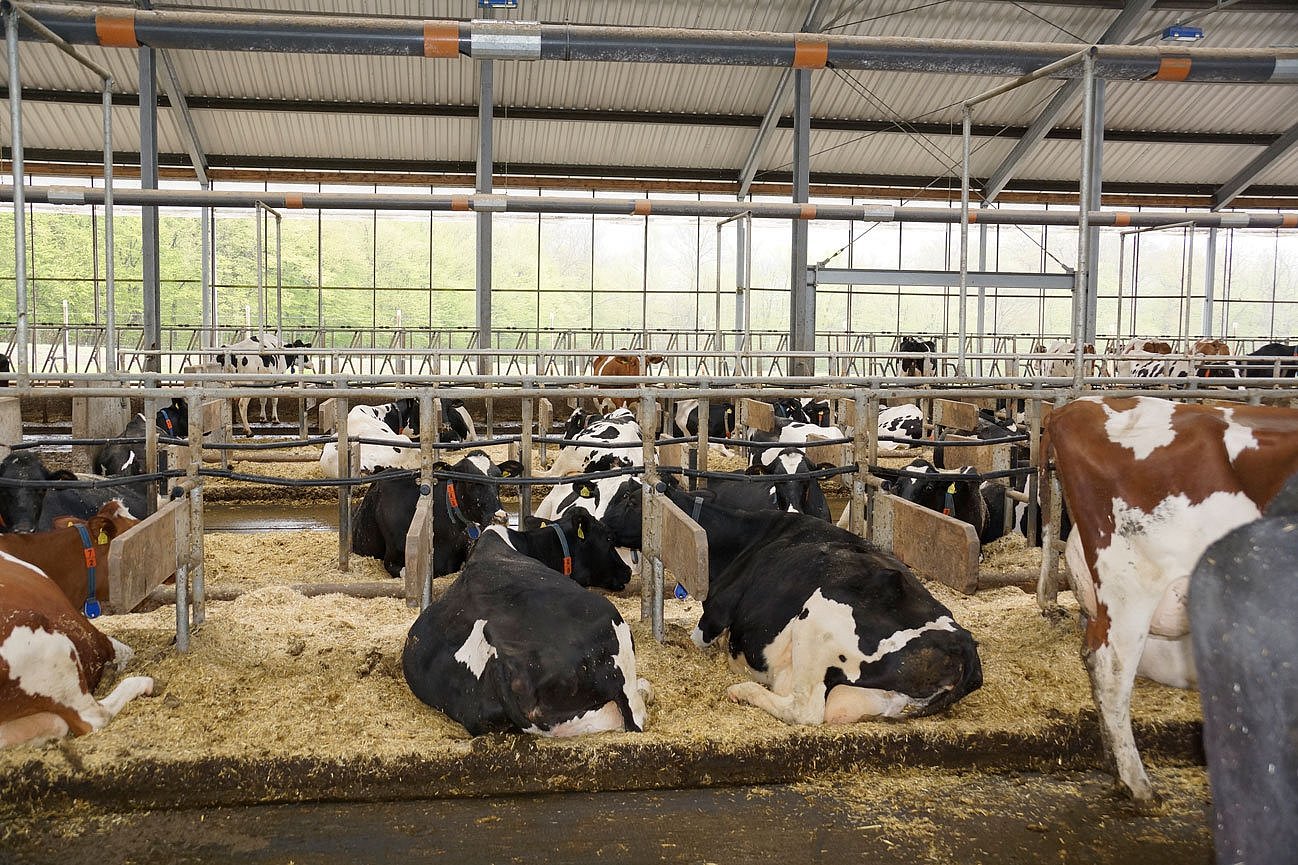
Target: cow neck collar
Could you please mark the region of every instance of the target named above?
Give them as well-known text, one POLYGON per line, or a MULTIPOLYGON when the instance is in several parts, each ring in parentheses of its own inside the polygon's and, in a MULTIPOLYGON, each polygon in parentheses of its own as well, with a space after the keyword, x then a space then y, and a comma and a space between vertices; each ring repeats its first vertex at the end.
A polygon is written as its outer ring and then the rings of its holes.
POLYGON ((447 480, 445 484, 446 500, 449 514, 453 520, 461 526, 470 540, 476 540, 479 536, 481 531, 479 526, 465 517, 459 505, 458 494, 454 481, 447 480))
POLYGON ((161 416, 167 435, 172 437, 176 437, 176 433, 174 429, 171 413, 173 410, 169 407, 159 409, 158 414, 161 416))
POLYGON ((560 525, 556 523, 550 526, 558 536, 562 552, 562 572, 564 576, 571 576, 573 568, 571 552, 566 535, 560 525))
POLYGON ((95 547, 91 540, 87 527, 83 524, 76 524, 75 527, 79 535, 83 548, 84 559, 87 572, 87 596, 83 605, 83 612, 86 617, 92 619, 98 617, 102 611, 97 596, 96 587, 97 557, 95 547))
POLYGON ((949 516, 955 516, 955 506, 954 497, 956 490, 956 484, 952 481, 945 490, 943 509, 942 514, 949 516))
POLYGON ((694 503, 691 514, 691 519, 696 523, 700 522, 699 521, 702 506, 704 499, 700 496, 696 496, 692 499, 694 503))

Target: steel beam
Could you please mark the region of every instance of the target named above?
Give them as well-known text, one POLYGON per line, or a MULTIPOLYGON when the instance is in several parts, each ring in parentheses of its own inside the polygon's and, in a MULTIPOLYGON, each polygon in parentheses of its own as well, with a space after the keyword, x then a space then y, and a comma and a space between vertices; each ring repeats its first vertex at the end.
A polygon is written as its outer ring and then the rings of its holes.
POLYGON ((1252 160, 1239 172, 1214 191, 1212 209, 1217 210, 1225 207, 1243 192, 1254 179, 1298 144, 1298 123, 1284 133, 1260 154, 1252 160))
MULTIPOLYGON (((1075 78, 1067 81, 1060 87, 1047 105, 1022 135, 1011 151, 1002 162, 989 176, 983 187, 983 199, 990 203, 1002 190, 1026 157, 1051 131, 1064 110, 1074 103, 1080 88, 1080 80, 1075 78)), ((1141 17, 1151 9, 1156 0, 1127 0, 1126 6, 1099 39, 1098 43, 1118 43, 1128 38, 1134 31, 1141 17)))
MULTIPOLYGON (((815 351, 815 329, 816 303, 814 287, 807 280, 808 246, 808 222, 805 218, 796 220, 792 226, 790 282, 790 348, 794 353, 815 351)), ((809 201, 809 178, 811 71, 799 68, 794 74, 794 105, 795 127, 793 160, 794 168, 793 201, 795 206, 809 201)), ((795 375, 812 375, 815 371, 806 359, 794 358, 791 365, 795 375)))
MULTIPOLYGON (((1090 124, 1091 138, 1089 143, 1091 168, 1089 179, 1083 178, 1081 184, 1081 209, 1088 212, 1101 209, 1105 103, 1107 82, 1098 78, 1094 83, 1094 91, 1092 95, 1092 109, 1095 120, 1090 124)), ((1099 277, 1099 228, 1093 226, 1088 229, 1089 235, 1087 246, 1086 312, 1084 322, 1084 342, 1095 343, 1097 330, 1099 277)))
MULTIPOLYGON (((143 349, 157 352, 161 347, 160 307, 159 214, 158 205, 146 205, 141 209, 143 324, 143 349)), ((157 63, 155 49, 142 46, 139 50, 139 81, 141 94, 139 116, 141 150, 140 155, 141 188, 149 190, 158 190, 157 111, 157 63)), ((144 362, 146 370, 159 371, 159 358, 155 355, 147 355, 144 362)))
POLYGON ((160 67, 164 82, 164 89, 168 98, 167 103, 174 112, 199 183, 205 186, 209 183, 207 172, 207 160, 199 139, 192 116, 169 53, 165 51, 159 51, 160 67))
MULTIPOLYGON (((810 51, 821 65, 842 69, 1010 76, 1023 76, 1090 46, 1062 43, 1006 43, 890 37, 769 33, 745 31, 553 24, 515 21, 470 21, 180 9, 144 10, 34 2, 27 7, 31 14, 68 42, 112 47, 135 44, 169 49, 398 56, 453 58, 668 63, 715 65, 792 67, 810 51)), ((1174 77, 1182 81, 1230 83, 1298 81, 1298 49, 1199 49, 1188 69, 1179 64, 1174 77)), ((1140 80, 1159 78, 1169 57, 1184 61, 1185 51, 1151 46, 1104 46, 1094 58, 1097 78, 1140 80)), ((1072 67, 1055 72, 1061 78, 1076 77, 1081 72, 1072 67)), ((19 34, 31 39, 35 34, 24 26, 19 34)))
MULTIPOLYGON (((489 208, 476 212, 476 229, 475 242, 476 258, 475 299, 479 349, 490 349, 492 329, 492 213, 489 208)), ((493 62, 489 61, 478 62, 479 78, 479 132, 475 190, 480 194, 490 194, 492 190, 493 168, 493 120, 492 113, 494 78, 493 62)), ((492 358, 480 354, 478 363, 479 375, 489 375, 492 358)))

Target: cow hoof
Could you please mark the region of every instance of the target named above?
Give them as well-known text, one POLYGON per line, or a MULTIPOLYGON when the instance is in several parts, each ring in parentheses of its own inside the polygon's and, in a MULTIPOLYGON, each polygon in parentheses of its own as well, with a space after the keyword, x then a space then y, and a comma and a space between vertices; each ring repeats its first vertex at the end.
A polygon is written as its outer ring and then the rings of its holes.
POLYGON ((655 698, 655 694, 653 686, 647 679, 639 678, 637 681, 637 689, 646 705, 653 705, 655 698))
POLYGON ((726 697, 732 702, 740 704, 748 703, 752 705, 753 701, 749 696, 755 688, 757 691, 764 690, 761 685, 751 682, 742 682, 728 687, 726 691, 726 697))
POLYGON ((1056 603, 1046 605, 1042 609, 1042 614, 1045 619, 1053 625, 1058 625, 1068 619, 1069 615, 1065 608, 1056 603))

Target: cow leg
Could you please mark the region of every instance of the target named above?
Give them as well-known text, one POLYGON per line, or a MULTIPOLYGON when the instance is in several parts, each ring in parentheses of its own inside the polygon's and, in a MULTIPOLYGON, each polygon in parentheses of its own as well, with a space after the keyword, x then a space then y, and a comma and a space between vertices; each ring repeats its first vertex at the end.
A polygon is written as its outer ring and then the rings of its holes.
POLYGON ((1107 607, 1107 623, 1102 614, 1087 623, 1082 655, 1089 674, 1093 695, 1100 717, 1102 737, 1107 751, 1115 766, 1119 783, 1137 801, 1147 801, 1153 799, 1153 791, 1135 743, 1131 723, 1131 697, 1134 681, 1147 638, 1149 626, 1157 603, 1157 597, 1144 597, 1133 593, 1124 599, 1124 604, 1107 607), (1107 624, 1107 638, 1100 631, 1107 624))
MULTIPOLYGON (((278 397, 271 397, 269 401, 271 408, 271 414, 273 423, 279 425, 282 423, 278 415, 278 397)), ((263 401, 263 417, 264 415, 264 405, 265 401, 263 401)))
POLYGON ((241 422, 246 436, 251 437, 252 435, 248 419, 248 409, 251 398, 241 398, 238 402, 239 413, 241 422))
POLYGON ((97 704, 101 714, 98 723, 91 719, 91 724, 94 729, 100 729, 121 711, 125 704, 140 696, 152 695, 154 687, 154 682, 152 678, 145 676, 132 676, 122 680, 106 698, 97 704))
POLYGON ((0 748, 23 744, 39 745, 60 739, 68 734, 70 728, 65 720, 53 712, 41 712, 35 714, 5 722, 0 724, 0 748))
POLYGON ((764 651, 771 685, 770 691, 755 681, 739 683, 728 688, 727 697, 733 701, 748 703, 789 724, 820 724, 824 722, 826 702, 825 676, 829 653, 838 656, 836 634, 830 623, 820 621, 814 612, 805 618, 795 618, 764 651))

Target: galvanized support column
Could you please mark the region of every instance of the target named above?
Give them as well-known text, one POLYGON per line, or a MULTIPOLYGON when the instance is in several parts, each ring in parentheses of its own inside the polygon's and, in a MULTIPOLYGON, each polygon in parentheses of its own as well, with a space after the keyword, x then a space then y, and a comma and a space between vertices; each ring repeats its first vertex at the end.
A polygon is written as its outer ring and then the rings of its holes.
MULTIPOLYGON (((437 439, 439 405, 431 394, 425 393, 419 396, 420 436, 420 466, 419 487, 421 496, 432 496, 435 489, 435 481, 433 477, 433 466, 436 460, 436 453, 434 449, 437 439)), ((425 609, 431 602, 431 584, 435 576, 432 561, 433 552, 430 546, 430 556, 424 576, 419 588, 419 609, 425 609)), ((430 501, 428 507, 415 509, 415 516, 423 515, 428 521, 424 529, 432 544, 436 543, 432 526, 435 505, 430 501)), ((409 588, 406 596, 409 603, 409 588)))
MULTIPOLYGON (((141 45, 139 52, 140 189, 158 189, 157 63, 155 49, 141 45)), ((159 260, 159 208, 154 205, 141 208, 142 256, 143 333, 143 349, 149 352, 158 352, 161 347, 159 260)), ((144 370, 160 371, 160 356, 151 354, 144 357, 144 370)))
POLYGON ((750 285, 751 241, 751 217, 743 217, 736 221, 736 284, 735 329, 736 333, 742 333, 744 338, 742 349, 747 352, 749 348, 747 343, 750 301, 749 292, 750 285))
POLYGON ((24 194, 25 181, 21 113, 21 84, 18 51, 18 12, 11 7, 6 14, 6 38, 8 53, 9 93, 11 124, 11 172, 14 182, 13 206, 14 216, 16 309, 16 328, 14 352, 18 384, 25 385, 29 368, 28 351, 28 315, 27 302, 25 205, 24 194))
MULTIPOLYGON (((1216 255, 1217 237, 1217 228, 1209 228, 1204 279, 1204 299, 1201 333, 1204 338, 1212 338, 1213 332, 1216 255)), ((1222 339, 1226 336, 1223 327, 1222 339)))
POLYGON ((972 107, 966 103, 963 107, 962 140, 961 206, 961 216, 959 241, 960 255, 958 308, 957 376, 966 375, 967 308, 968 288, 968 240, 969 228, 971 133, 972 127, 972 107))
MULTIPOLYGON (((476 278, 475 282, 476 322, 479 350, 492 349, 492 212, 479 210, 475 213, 476 227, 476 278)), ((492 61, 484 60, 477 63, 479 73, 478 146, 475 191, 479 193, 491 193, 493 184, 493 142, 494 66, 492 61)), ((485 354, 479 354, 478 375, 491 375, 492 358, 485 354)))
POLYGON ((188 437, 189 445, 189 463, 187 471, 190 488, 189 492, 190 506, 190 577, 193 600, 192 620, 195 627, 201 625, 205 619, 204 521, 203 514, 204 497, 202 480, 198 473, 202 465, 203 425, 203 400, 199 391, 191 390, 187 394, 189 417, 196 420, 189 425, 188 437))
MULTIPOLYGON (((519 446, 519 460, 524 468, 524 477, 532 476, 533 432, 533 417, 534 397, 524 397, 521 403, 521 434, 519 446)), ((526 517, 531 516, 533 512, 532 495, 533 486, 526 484, 519 486, 519 522, 521 527, 526 517)), ((524 387, 535 387, 535 382, 523 381, 524 387)), ((543 430, 542 435, 548 434, 543 430)))
POLYGON ((655 489, 659 481, 654 431, 658 428, 658 408, 654 396, 642 396, 640 400, 639 421, 642 430, 644 473, 642 517, 641 572, 641 619, 650 622, 655 639, 662 643, 663 637, 663 578, 661 558, 661 520, 659 500, 661 494, 655 489))
MULTIPOLYGON (((809 352, 815 349, 815 293, 810 284, 808 269, 808 222, 804 219, 795 219, 792 224, 792 245, 790 275, 790 351, 795 352, 809 352)), ((809 200, 809 177, 811 70, 799 69, 794 74, 795 103, 794 107, 793 200, 794 204, 805 203, 809 200)), ((814 374, 814 362, 804 358, 795 358, 790 365, 794 375, 807 376, 814 374)))
MULTIPOLYGON (((1100 209, 1103 171, 1103 148, 1106 82, 1102 79, 1094 79, 1094 87, 1090 143, 1091 151, 1091 165, 1090 182, 1087 189, 1082 191, 1081 210, 1089 213, 1100 209)), ((1098 263, 1100 248, 1098 227, 1090 227, 1089 231, 1086 291, 1086 305, 1084 341, 1092 344, 1096 342, 1099 274, 1098 263)))
MULTIPOLYGON (((1082 206, 1079 212, 1077 269, 1075 275, 1073 305, 1072 333, 1074 340, 1074 356, 1073 387, 1080 390, 1085 373, 1084 364, 1084 349, 1087 314, 1087 298, 1091 257, 1091 233, 1087 208, 1082 206)), ((1094 129, 1095 120, 1094 101, 1095 88, 1094 48, 1083 55, 1083 100, 1081 146, 1081 168, 1079 193, 1086 198, 1092 188, 1094 129)))

